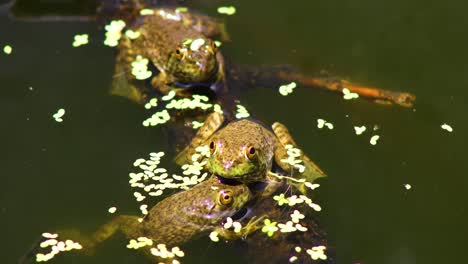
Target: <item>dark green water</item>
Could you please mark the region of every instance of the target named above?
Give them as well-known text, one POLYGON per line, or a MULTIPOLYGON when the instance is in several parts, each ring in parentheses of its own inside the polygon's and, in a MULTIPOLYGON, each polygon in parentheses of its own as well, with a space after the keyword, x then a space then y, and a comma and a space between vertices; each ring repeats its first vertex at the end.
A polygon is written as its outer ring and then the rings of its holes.
MULTIPOLYGON (((242 96, 243 104, 265 122, 280 121, 288 126, 299 144, 329 175, 317 192, 316 201, 324 207, 318 218, 329 234, 330 244, 336 247, 338 263, 466 263, 467 215, 466 207, 467 173, 466 150, 468 91, 468 33, 467 3, 460 1, 434 2, 428 1, 282 1, 267 1, 214 1, 186 2, 209 14, 216 15, 216 7, 224 3, 236 5, 238 14, 225 18, 233 41, 222 47, 223 54, 241 63, 258 64, 293 64, 305 73, 324 68, 353 81, 416 94, 418 99, 414 109, 376 105, 364 100, 345 101, 339 96, 322 91, 298 89, 286 99, 273 89, 256 90, 242 96), (358 137, 354 134, 353 125, 379 126, 380 139, 376 147, 369 144, 370 132, 358 137), (323 118, 333 122, 335 130, 317 130, 316 118, 323 118), (455 132, 449 133, 439 127, 446 122, 453 126, 455 132), (407 183, 413 187, 408 191, 402 186, 407 183)), ((0 263, 14 263, 43 231, 74 227, 90 231, 110 218, 107 208, 115 204, 120 212, 137 213, 138 208, 128 184, 128 173, 134 160, 151 152, 170 149, 159 128, 143 128, 141 123, 149 114, 142 108, 122 98, 111 97, 107 92, 112 78, 114 50, 102 45, 103 33, 94 23, 72 22, 50 22, 36 23, 13 21, 3 11, 0 18, 0 47, 9 44, 14 48, 11 55, 0 54, 2 137, 0 200, 0 263), (73 35, 88 32, 92 43, 79 48, 72 48, 73 35), (61 107, 66 109, 63 123, 56 123, 51 116, 61 107)), ((71 253, 58 257, 54 263, 135 263, 146 259, 124 248, 125 239, 110 240, 91 258, 71 253)), ((191 262, 235 262, 233 256, 225 255, 222 245, 200 245, 200 254, 191 262)))

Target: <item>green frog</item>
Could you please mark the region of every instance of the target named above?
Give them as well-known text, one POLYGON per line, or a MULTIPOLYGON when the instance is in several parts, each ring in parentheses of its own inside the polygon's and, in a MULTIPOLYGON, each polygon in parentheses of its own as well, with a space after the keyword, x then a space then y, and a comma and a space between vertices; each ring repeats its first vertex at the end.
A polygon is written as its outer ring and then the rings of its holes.
POLYGON ((132 70, 131 64, 138 55, 147 58, 159 73, 151 80, 152 87, 164 94, 171 90, 175 90, 179 94, 183 95, 186 87, 197 86, 207 86, 214 90, 224 82, 224 61, 222 55, 218 51, 213 38, 217 37, 226 41, 228 37, 223 24, 210 17, 187 12, 183 12, 178 9, 160 8, 150 9, 153 14, 140 16, 129 28, 141 34, 136 38, 132 39, 124 34, 119 42, 115 78, 112 93, 125 96, 138 102, 144 102, 147 96, 144 90, 132 86, 128 87, 123 86, 118 83, 124 81, 123 83, 135 81, 135 76, 131 75, 132 70))
POLYGON ((146 237, 152 240, 155 245, 161 243, 171 246, 180 245, 190 240, 207 234, 211 231, 217 231, 222 238, 233 239, 247 235, 257 229, 257 223, 261 218, 252 219, 237 233, 223 228, 221 223, 229 217, 243 217, 241 209, 256 196, 246 185, 240 184, 233 185, 223 183, 216 177, 210 177, 209 179, 185 191, 179 192, 164 199, 151 208, 146 216, 140 222, 138 216, 120 215, 101 227, 94 233, 90 242, 91 247, 111 237, 115 232, 120 231, 130 238, 146 237))
POLYGON ((415 98, 412 94, 395 92, 353 84, 347 81, 324 75, 313 77, 305 76, 282 66, 253 67, 236 65, 231 63, 227 65, 216 45, 214 39, 225 41, 229 39, 224 23, 210 17, 182 9, 158 8, 153 8, 150 15, 138 16, 128 28, 140 33, 140 36, 134 39, 124 35, 120 41, 115 70, 115 77, 111 93, 123 96, 140 103, 144 103, 152 92, 152 89, 143 88, 135 83, 135 76, 131 75, 132 69, 131 64, 138 55, 147 58, 159 73, 151 79, 152 88, 165 94, 173 89, 179 96, 187 96, 194 92, 193 88, 198 91, 203 87, 211 89, 216 95, 219 102, 229 108, 233 100, 228 95, 257 87, 272 87, 276 88, 286 82, 296 82, 300 85, 306 87, 323 88, 331 91, 343 93, 345 88, 349 91, 377 101, 395 103, 407 107, 412 106, 415 98))
MULTIPOLYGON (((180 164, 186 163, 195 152, 197 147, 204 145, 208 145, 211 153, 207 161, 206 169, 210 172, 216 175, 224 178, 231 179, 244 183, 262 182, 268 180, 268 176, 272 168, 274 162, 284 171, 291 174, 295 177, 300 177, 310 182, 326 175, 309 157, 302 153, 298 153, 297 157, 301 160, 300 164, 304 166, 302 171, 288 161, 288 147, 298 147, 290 134, 287 128, 282 124, 278 122, 274 123, 271 131, 255 121, 244 119, 228 123, 225 127, 221 128, 224 121, 223 115, 217 112, 213 112, 206 119, 203 126, 199 129, 190 143, 176 158, 176 162, 180 164)), ((300 187, 300 191, 304 191, 303 187, 300 187)))

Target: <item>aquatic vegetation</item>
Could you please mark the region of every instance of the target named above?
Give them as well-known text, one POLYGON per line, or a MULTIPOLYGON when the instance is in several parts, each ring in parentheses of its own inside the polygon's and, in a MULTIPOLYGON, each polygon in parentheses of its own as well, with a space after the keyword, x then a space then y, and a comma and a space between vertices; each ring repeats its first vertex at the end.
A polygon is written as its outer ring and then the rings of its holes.
POLYGON ((140 10, 140 15, 145 16, 150 15, 154 15, 154 10, 150 9, 144 9, 140 10))
POLYGON ((74 40, 72 44, 73 47, 77 47, 88 44, 89 40, 88 34, 83 34, 79 35, 76 35, 74 36, 74 40))
POLYGON ((112 214, 116 212, 117 210, 117 208, 115 207, 110 207, 108 210, 109 213, 112 214))
POLYGON ((304 162, 301 160, 296 158, 301 156, 302 155, 302 151, 300 149, 296 148, 294 148, 294 146, 290 144, 284 145, 287 152, 288 157, 285 159, 281 159, 281 162, 285 162, 294 167, 301 173, 303 173, 305 170, 305 166, 302 164, 300 164, 304 162))
POLYGON ((205 40, 201 38, 193 40, 190 44, 190 49, 193 51, 198 51, 201 46, 205 44, 205 40))
POLYGON ((241 105, 237 105, 237 108, 236 115, 235 115, 237 119, 240 119, 249 117, 250 115, 245 107, 241 105))
POLYGON ((3 52, 8 55, 9 55, 11 54, 13 50, 12 46, 9 45, 5 45, 3 49, 3 52))
POLYGON ((126 24, 123 20, 113 20, 109 24, 105 26, 106 33, 105 34, 106 38, 104 41, 104 45, 106 45, 110 47, 116 47, 122 35, 121 31, 122 31, 126 24))
POLYGON ((135 60, 131 63, 132 69, 132 73, 136 78, 138 80, 144 80, 149 78, 152 74, 152 72, 148 70, 148 66, 149 60, 146 58, 141 57, 143 56, 138 55, 135 60))
POLYGON ((214 242, 219 242, 218 232, 216 231, 212 231, 209 235, 210 240, 214 242))
POLYGON ((379 140, 380 136, 378 135, 373 135, 370 140, 370 144, 372 145, 376 145, 378 140, 379 140))
POLYGON ((320 130, 321 129, 325 126, 329 129, 331 130, 335 127, 334 126, 332 123, 325 121, 327 120, 321 119, 317 119, 317 126, 320 130))
POLYGON ((269 219, 265 219, 264 222, 264 226, 262 228, 262 232, 267 234, 269 237, 273 236, 274 233, 280 229, 276 226, 277 224, 277 222, 273 222, 269 219))
POLYGON ((404 184, 404 188, 407 190, 409 190, 413 187, 409 184, 404 184))
POLYGON ((193 121, 192 122, 192 127, 193 129, 197 129, 203 126, 204 123, 203 122, 193 121))
POLYGON ((348 88, 344 88, 342 89, 343 97, 346 100, 356 99, 359 98, 359 94, 351 92, 348 88))
POLYGON ((283 85, 282 84, 279 88, 279 93, 284 96, 286 96, 292 93, 294 88, 296 88, 297 84, 295 82, 291 82, 291 83, 283 85))
POLYGON ((53 258, 61 252, 63 252, 82 249, 82 245, 78 243, 71 240, 66 240, 64 241, 58 240, 58 234, 47 233, 43 233, 42 236, 48 240, 41 242, 40 247, 45 249, 46 248, 51 247, 51 251, 45 254, 41 253, 36 253, 36 262, 44 262, 49 260, 53 258))
POLYGON ((138 38, 141 34, 140 32, 131 30, 132 29, 129 29, 125 31, 125 34, 128 38, 133 40, 138 38))
POLYGON ((453 128, 449 125, 445 123, 441 125, 441 127, 442 129, 447 131, 449 132, 453 132, 453 128))
POLYGON ((126 247, 130 249, 137 249, 148 246, 152 246, 153 245, 153 241, 151 239, 144 237, 139 237, 135 240, 136 239, 131 239, 126 247))
POLYGON ((285 204, 285 205, 289 205, 289 200, 286 198, 284 193, 279 194, 281 195, 276 195, 272 198, 276 201, 277 201, 279 206, 281 206, 285 204))
POLYGON ((158 99, 157 98, 153 98, 149 100, 148 103, 145 104, 145 108, 148 109, 150 109, 154 107, 157 107, 158 103, 158 99))
POLYGON ((168 250, 165 244, 158 244, 157 246, 150 249, 151 254, 158 257, 165 259, 167 258, 171 259, 176 257, 184 257, 185 255, 185 253, 177 246, 170 249, 172 250, 168 250))
POLYGON ((354 126, 354 128, 356 135, 360 135, 366 131, 366 127, 364 126, 354 126))
POLYGON ((317 260, 319 259, 326 260, 327 258, 327 257, 324 252, 326 248, 325 246, 316 246, 306 250, 307 254, 309 254, 313 260, 317 260))
POLYGON ((61 108, 53 115, 53 119, 54 118, 56 122, 63 122, 62 116, 63 117, 65 113, 65 109, 61 108))
POLYGON ((232 15, 236 13, 236 8, 233 6, 220 6, 222 7, 218 7, 217 12, 221 14, 232 15))

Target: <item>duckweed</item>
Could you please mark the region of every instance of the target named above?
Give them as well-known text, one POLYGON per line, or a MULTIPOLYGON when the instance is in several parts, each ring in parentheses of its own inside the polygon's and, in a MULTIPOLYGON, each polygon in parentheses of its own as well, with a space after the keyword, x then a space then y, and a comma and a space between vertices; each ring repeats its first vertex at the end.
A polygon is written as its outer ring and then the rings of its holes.
POLYGON ((149 78, 152 74, 152 72, 148 70, 148 66, 149 60, 146 58, 141 57, 143 56, 138 55, 135 60, 131 63, 132 69, 132 73, 136 78, 138 80, 144 80, 149 78))
POLYGON ((294 88, 296 88, 297 84, 295 82, 291 82, 291 83, 283 85, 282 84, 279 88, 279 93, 284 96, 286 96, 292 93, 294 88))
POLYGON ((442 129, 447 131, 449 132, 453 132, 453 128, 449 125, 445 123, 441 125, 441 127, 442 129))
POLYGON ((245 107, 241 105, 237 105, 237 108, 236 115, 235 115, 237 119, 240 119, 249 117, 250 115, 245 107))
POLYGON ((105 31, 106 29, 104 44, 110 47, 115 47, 117 46, 122 34, 121 33, 126 24, 123 20, 113 20, 109 24, 105 26, 105 31))
POLYGON ((265 219, 264 222, 264 226, 262 228, 262 232, 267 234, 269 237, 273 236, 274 233, 280 229, 276 226, 277 224, 277 222, 273 222, 269 219, 265 219))
POLYGON ((74 36, 74 40, 72 44, 73 47, 77 47, 88 44, 89 41, 88 34, 83 34, 79 35, 76 35, 74 36))
POLYGON ((221 14, 232 15, 236 13, 236 8, 233 6, 220 6, 222 7, 218 7, 217 12, 221 14))
POLYGON ((379 135, 375 135, 371 137, 370 142, 371 145, 376 145, 378 140, 379 140, 380 136, 379 135))
POLYGON ((359 94, 351 92, 348 88, 344 88, 342 89, 343 97, 345 100, 349 100, 359 98, 359 94))
POLYGON ((65 109, 61 108, 53 115, 53 119, 54 118, 56 122, 63 122, 62 116, 63 117, 65 113, 65 109))
POLYGON ((3 49, 3 52, 8 55, 9 55, 11 54, 13 50, 12 46, 9 45, 5 45, 3 49))

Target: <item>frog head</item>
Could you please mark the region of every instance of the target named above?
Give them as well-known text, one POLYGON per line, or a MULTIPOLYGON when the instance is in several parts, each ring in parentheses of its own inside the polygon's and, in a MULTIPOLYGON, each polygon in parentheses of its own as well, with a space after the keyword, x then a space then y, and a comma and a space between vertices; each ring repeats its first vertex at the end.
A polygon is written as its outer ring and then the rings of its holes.
POLYGON ((273 144, 271 144, 270 139, 263 134, 255 131, 249 131, 255 128, 245 130, 241 128, 249 127, 249 124, 245 124, 247 126, 242 126, 245 122, 240 120, 235 126, 227 127, 212 137, 209 146, 211 154, 206 165, 208 170, 212 173, 221 177, 236 180, 243 183, 249 183, 263 180, 267 171, 271 169, 273 153, 273 144), (239 129, 229 129, 239 127, 239 129))
POLYGON ((170 55, 168 63, 168 70, 180 83, 201 83, 211 81, 216 76, 218 69, 217 52, 217 48, 213 40, 205 38, 198 38, 193 40, 189 39, 184 40, 170 55))

